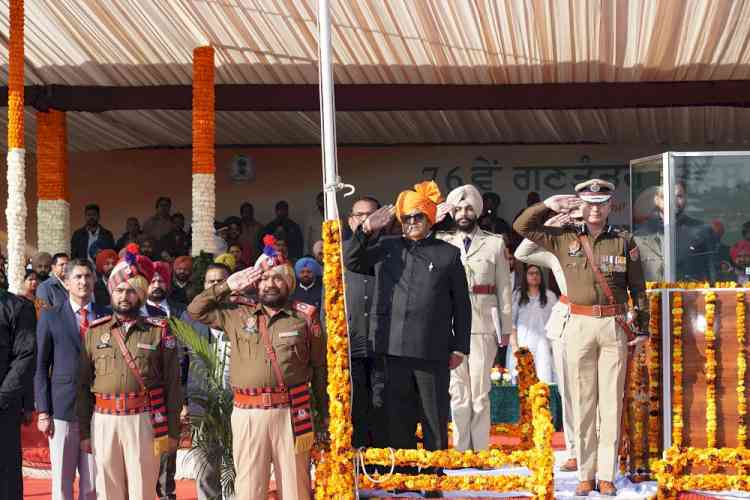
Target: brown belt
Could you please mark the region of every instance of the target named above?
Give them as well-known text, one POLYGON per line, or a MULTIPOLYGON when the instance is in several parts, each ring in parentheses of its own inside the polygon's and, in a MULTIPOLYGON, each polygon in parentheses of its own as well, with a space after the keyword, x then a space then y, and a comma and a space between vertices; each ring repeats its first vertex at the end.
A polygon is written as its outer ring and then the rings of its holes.
POLYGON ((496 290, 496 286, 494 285, 476 285, 472 287, 472 293, 475 294, 495 294, 496 290))
POLYGON ((130 415, 142 413, 149 409, 149 402, 146 394, 139 393, 117 394, 111 394, 97 393, 95 400, 95 412, 116 415, 130 415))
POLYGON ((234 405, 239 408, 246 409, 268 409, 289 407, 290 403, 290 398, 288 392, 263 392, 251 393, 247 390, 242 390, 234 389, 234 405))
POLYGON ((599 305, 586 305, 572 304, 566 295, 561 295, 559 301, 564 304, 568 305, 572 314, 594 317, 611 317, 626 314, 628 309, 627 304, 599 305))

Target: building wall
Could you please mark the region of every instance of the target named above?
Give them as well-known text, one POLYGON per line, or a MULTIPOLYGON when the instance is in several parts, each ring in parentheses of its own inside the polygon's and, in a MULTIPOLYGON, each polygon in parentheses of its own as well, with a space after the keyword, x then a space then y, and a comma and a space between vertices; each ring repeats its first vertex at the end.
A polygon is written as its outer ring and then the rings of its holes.
MULTIPOLYGON (((629 160, 661 152, 670 147, 622 145, 552 145, 518 146, 468 145, 449 146, 343 147, 339 149, 339 171, 344 182, 356 185, 358 195, 373 195, 385 203, 394 201, 398 192, 423 179, 435 177, 444 191, 450 186, 474 181, 486 190, 491 189, 502 196, 501 215, 510 221, 525 202, 528 191, 537 190, 544 196, 560 192, 570 192, 575 183, 589 174, 609 175, 618 179, 615 214, 618 223, 627 221, 627 167, 629 160), (537 167, 527 171, 524 167, 537 167)), ((163 195, 173 198, 173 211, 181 211, 190 221, 191 201, 191 151, 187 149, 75 153, 70 156, 71 223, 74 229, 83 223, 83 208, 86 203, 97 202, 102 208, 102 224, 118 236, 123 232, 126 216, 136 216, 142 221, 153 213, 156 198, 163 195)), ((245 148, 217 150, 217 215, 221 218, 238 213, 242 201, 250 201, 256 206, 256 217, 264 223, 272 219, 274 202, 285 198, 291 205, 291 217, 302 225, 313 210, 315 194, 322 189, 321 157, 319 148, 288 148, 245 148), (250 157, 257 176, 253 182, 235 182, 230 179, 231 161, 238 153, 250 157)), ((27 201, 29 205, 28 240, 33 246, 36 241, 36 187, 34 159, 32 155, 28 159, 27 201)), ((0 185, 0 206, 3 214, 7 197, 7 182, 0 185)), ((340 212, 348 213, 352 200, 343 200, 340 212)), ((4 230, 6 221, 3 215, 0 230, 4 230)))

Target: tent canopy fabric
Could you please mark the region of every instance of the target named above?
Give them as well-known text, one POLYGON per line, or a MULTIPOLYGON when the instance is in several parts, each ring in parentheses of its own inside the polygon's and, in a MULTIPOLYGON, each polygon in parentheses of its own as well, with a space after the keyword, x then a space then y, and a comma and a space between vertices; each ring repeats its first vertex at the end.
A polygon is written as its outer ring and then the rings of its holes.
MULTIPOLYGON (((332 0, 334 81, 341 84, 503 84, 750 79, 750 2, 723 0, 615 0, 561 2, 538 0, 332 0)), ((26 84, 142 86, 191 83, 193 47, 210 44, 216 49, 216 84, 313 84, 317 82, 316 0, 26 0, 26 84)), ((441 111, 346 112, 338 115, 338 135, 341 143, 466 142, 524 143, 617 142, 744 144, 748 141, 750 112, 742 107, 619 110, 441 111)), ((70 113, 71 150, 98 150, 190 144, 190 112, 175 111, 70 113)), ((217 144, 319 144, 318 115, 313 112, 219 112, 217 118, 217 144)), ((8 0, 0 0, 0 65, 0 83, 7 84, 8 0)), ((34 119, 30 115, 28 132, 33 134, 34 119)))

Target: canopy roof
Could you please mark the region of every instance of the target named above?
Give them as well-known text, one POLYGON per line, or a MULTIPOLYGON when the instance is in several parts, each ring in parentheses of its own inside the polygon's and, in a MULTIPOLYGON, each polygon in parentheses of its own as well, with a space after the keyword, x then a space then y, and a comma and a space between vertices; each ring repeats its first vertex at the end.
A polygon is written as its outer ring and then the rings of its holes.
MULTIPOLYGON (((750 2, 725 0, 586 0, 576 1, 512 0, 332 0, 334 78, 337 84, 379 84, 442 85, 723 80, 750 80, 750 2)), ((119 86, 190 85, 192 48, 208 44, 216 47, 216 84, 313 84, 317 83, 316 0, 26 0, 26 77, 28 85, 96 85, 119 86)), ((350 111, 338 113, 339 143, 461 143, 465 142, 526 143, 613 142, 744 144, 750 139, 750 110, 737 106, 577 110, 426 110, 350 111)), ((73 150, 100 150, 190 143, 190 111, 130 110, 69 114, 70 145, 73 150)), ((319 144, 318 113, 309 111, 229 111, 217 113, 217 144, 319 144)), ((0 54, 0 81, 7 85, 8 0, 0 0, 0 42, 7 47, 0 54)), ((33 110, 28 108, 28 146, 33 148, 33 110)))

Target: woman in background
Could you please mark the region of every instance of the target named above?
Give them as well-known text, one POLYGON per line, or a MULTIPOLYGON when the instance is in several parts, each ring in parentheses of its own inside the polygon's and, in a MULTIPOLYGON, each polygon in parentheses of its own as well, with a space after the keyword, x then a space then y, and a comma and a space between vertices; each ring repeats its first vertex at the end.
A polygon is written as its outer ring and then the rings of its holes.
POLYGON ((533 354, 537 376, 540 381, 550 384, 554 381, 551 345, 546 333, 546 325, 557 298, 554 293, 546 289, 541 268, 535 265, 528 265, 520 275, 520 282, 513 294, 512 313, 513 327, 510 342, 511 348, 508 352, 506 363, 511 372, 516 368, 516 362, 514 354, 520 347, 527 347, 533 354))

